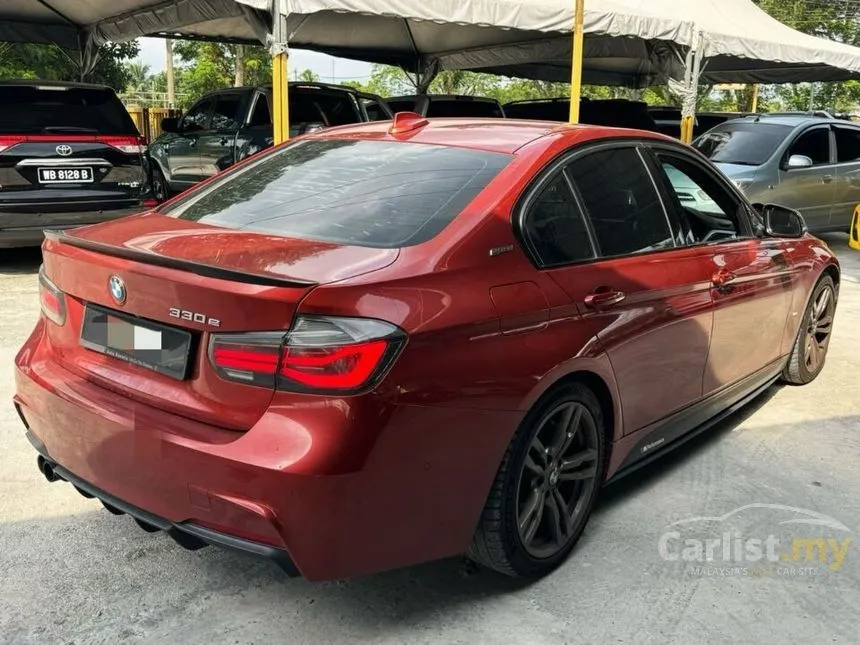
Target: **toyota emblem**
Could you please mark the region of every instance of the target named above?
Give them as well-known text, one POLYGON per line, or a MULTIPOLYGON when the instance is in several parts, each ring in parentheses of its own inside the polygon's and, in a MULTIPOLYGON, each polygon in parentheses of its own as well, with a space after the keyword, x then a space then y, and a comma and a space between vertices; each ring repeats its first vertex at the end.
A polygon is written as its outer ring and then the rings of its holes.
POLYGON ((58 155, 63 156, 68 156, 72 154, 72 150, 71 146, 65 144, 61 144, 56 147, 56 151, 58 155))
POLYGON ((115 275, 112 275, 109 280, 109 289, 111 296, 116 303, 121 305, 125 303, 127 295, 125 284, 122 279, 115 275))

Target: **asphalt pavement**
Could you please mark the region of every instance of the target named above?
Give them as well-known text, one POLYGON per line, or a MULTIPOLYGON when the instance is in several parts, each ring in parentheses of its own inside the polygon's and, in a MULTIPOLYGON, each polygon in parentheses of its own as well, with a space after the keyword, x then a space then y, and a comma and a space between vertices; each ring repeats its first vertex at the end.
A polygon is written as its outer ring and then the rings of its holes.
POLYGON ((474 568, 457 559, 345 581, 318 584, 284 577, 274 565, 212 548, 188 553, 163 535, 143 533, 129 517, 115 517, 65 483, 48 484, 36 469, 34 453, 12 406, 14 356, 36 321, 38 253, 0 250, 0 643, 144 643, 177 641, 185 644, 356 643, 650 643, 688 645, 700 643, 855 643, 860 641, 860 320, 860 252, 849 250, 845 234, 825 237, 843 261, 843 281, 835 331, 825 372, 805 388, 775 387, 745 409, 668 457, 606 490, 573 557, 553 575, 529 585, 474 568))

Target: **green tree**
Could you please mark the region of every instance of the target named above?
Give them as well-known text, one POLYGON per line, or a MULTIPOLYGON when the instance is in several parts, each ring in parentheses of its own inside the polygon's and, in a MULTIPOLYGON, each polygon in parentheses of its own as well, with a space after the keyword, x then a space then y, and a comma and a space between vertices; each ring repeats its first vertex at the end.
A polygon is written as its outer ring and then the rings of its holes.
POLYGON ((137 57, 139 50, 137 41, 124 43, 108 43, 98 49, 97 61, 94 70, 83 76, 77 52, 68 52, 54 45, 18 44, 0 44, 0 78, 15 79, 35 79, 61 81, 83 81, 107 85, 119 91, 123 90, 129 82, 130 76, 125 62, 137 57))

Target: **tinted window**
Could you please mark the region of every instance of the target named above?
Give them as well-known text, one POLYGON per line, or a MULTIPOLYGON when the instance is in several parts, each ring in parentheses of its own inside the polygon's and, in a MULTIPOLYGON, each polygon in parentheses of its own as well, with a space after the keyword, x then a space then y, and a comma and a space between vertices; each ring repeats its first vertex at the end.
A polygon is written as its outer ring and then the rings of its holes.
POLYGON ((570 105, 569 101, 561 100, 556 101, 529 102, 506 104, 504 108, 506 118, 542 120, 565 122, 569 120, 570 105))
POLYGON ((778 148, 792 132, 791 126, 753 122, 736 122, 722 125, 704 135, 694 143, 695 147, 714 162, 733 164, 757 166, 761 165, 771 158, 778 148))
POLYGON ((499 118, 503 116, 502 110, 497 103, 489 101, 432 98, 429 104, 426 116, 442 118, 451 117, 458 117, 481 118, 485 117, 494 118, 499 118))
POLYGON ((637 151, 632 148, 621 148, 589 154, 571 163, 567 170, 582 199, 595 234, 599 255, 606 257, 626 255, 673 247, 674 241, 661 201, 645 166, 637 151))
POLYGON ((40 87, 12 86, 0 86, 0 134, 33 134, 57 132, 138 135, 136 128, 121 102, 111 90, 99 89, 44 86, 40 87))
POLYGON ((415 99, 402 99, 398 100, 386 100, 390 108, 395 114, 399 112, 415 111, 417 103, 415 99))
POLYGON ((333 92, 293 89, 290 95, 290 119, 291 129, 299 129, 303 126, 309 124, 319 124, 325 127, 357 123, 363 120, 360 115, 357 103, 352 94, 345 92, 333 92))
POLYGON ((738 218, 739 203, 717 180, 695 163, 680 157, 658 154, 662 167, 674 194, 685 225, 685 243, 690 244, 706 243, 737 238, 739 229, 738 218))
POLYGON ((385 109, 378 100, 370 98, 365 98, 360 99, 370 121, 381 121, 390 120, 391 118, 385 109))
POLYGON ((530 205, 526 217, 524 229, 529 242, 542 266, 560 265, 594 258, 595 254, 584 219, 564 176, 561 172, 545 187, 530 205))
POLYGON ((788 155, 800 155, 808 157, 812 160, 814 165, 823 165, 830 164, 830 133, 828 128, 817 128, 803 134, 794 141, 789 150, 788 155))
POLYGON ((272 120, 267 99, 264 95, 258 95, 252 114, 250 125, 257 126, 272 125, 272 120))
POLYGON ((418 244, 434 237, 473 200, 511 159, 509 155, 441 146, 409 143, 328 139, 297 142, 225 176, 198 193, 192 193, 167 211, 170 216, 229 228, 363 246, 391 248, 418 244))
POLYGON ((214 99, 210 98, 201 101, 193 106, 189 110, 183 118, 182 123, 182 129, 188 131, 194 131, 208 128, 209 122, 209 112, 212 106, 214 99))
POLYGON ((860 130, 844 128, 834 128, 837 148, 837 158, 839 163, 845 163, 849 162, 860 161, 860 130))
POLYGON ((242 101, 242 95, 237 93, 231 93, 218 96, 215 105, 211 120, 210 129, 216 130, 221 129, 238 129, 240 125, 238 118, 238 114, 242 101))

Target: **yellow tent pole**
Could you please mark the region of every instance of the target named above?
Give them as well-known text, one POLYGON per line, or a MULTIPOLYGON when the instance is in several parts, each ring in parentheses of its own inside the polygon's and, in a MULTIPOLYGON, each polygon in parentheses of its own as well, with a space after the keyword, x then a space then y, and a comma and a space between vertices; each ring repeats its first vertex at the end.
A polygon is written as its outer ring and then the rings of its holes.
POLYGON ((287 51, 282 51, 273 55, 273 108, 274 144, 276 145, 288 140, 290 131, 289 124, 289 106, 288 65, 289 55, 287 51))
POLYGON ((580 113, 582 71, 584 51, 584 0, 575 0, 575 14, 573 36, 573 45, 571 77, 570 114, 570 123, 579 123, 580 113))

